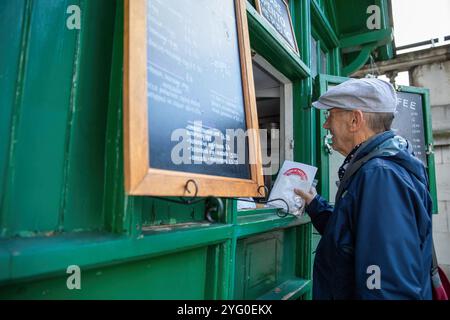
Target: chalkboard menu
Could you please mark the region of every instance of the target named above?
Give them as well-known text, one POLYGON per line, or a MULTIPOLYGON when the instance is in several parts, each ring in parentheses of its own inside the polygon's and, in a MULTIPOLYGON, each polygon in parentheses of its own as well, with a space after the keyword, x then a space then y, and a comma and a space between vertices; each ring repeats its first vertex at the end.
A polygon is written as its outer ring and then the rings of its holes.
POLYGON ((239 196, 258 196, 258 186, 262 184, 262 168, 257 126, 256 104, 246 17, 245 0, 226 1, 216 0, 127 0, 126 4, 124 105, 125 109, 125 160, 127 184, 127 191, 132 194, 165 195, 186 195, 187 181, 194 181, 196 195, 239 196))
POLYGON ((404 92, 397 92, 398 101, 396 114, 392 126, 393 131, 397 134, 407 139, 412 145, 416 157, 418 158, 427 166, 426 150, 425 131, 423 115, 423 108, 422 95, 420 94, 404 92))
MULTIPOLYGON (((247 131, 245 115, 236 21, 233 1, 164 0, 164 1, 147 1, 148 60, 147 58, 148 84, 150 163, 153 168, 182 171, 248 179, 250 175, 248 161, 238 165, 237 144, 230 146, 230 136, 227 132, 247 131), (181 141, 172 141, 172 136, 177 129, 183 129, 189 141, 189 161, 171 161, 173 148, 181 141), (216 151, 213 155, 205 154, 206 149, 216 151), (204 160, 211 163, 210 165, 199 165, 204 160), (221 145, 214 142, 223 140, 221 145)), ((181 130, 179 137, 183 134, 181 130)))
POLYGON ((284 0, 256 0, 255 3, 258 11, 276 30, 288 43, 292 49, 298 53, 298 48, 297 43, 294 32, 289 8, 287 4, 284 0))

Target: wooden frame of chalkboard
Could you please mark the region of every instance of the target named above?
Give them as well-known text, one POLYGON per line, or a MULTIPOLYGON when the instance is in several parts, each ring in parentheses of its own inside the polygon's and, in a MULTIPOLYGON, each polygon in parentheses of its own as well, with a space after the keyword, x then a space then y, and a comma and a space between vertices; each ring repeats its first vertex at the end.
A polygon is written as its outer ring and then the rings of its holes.
POLYGON ((264 196, 262 163, 261 150, 258 131, 258 122, 254 84, 252 69, 252 62, 247 21, 245 0, 234 0, 234 7, 238 55, 242 84, 242 99, 245 114, 243 119, 245 123, 248 135, 248 147, 247 152, 249 178, 239 178, 220 175, 195 173, 187 171, 168 170, 152 167, 150 141, 153 137, 149 134, 150 124, 149 116, 152 106, 148 100, 147 54, 148 42, 147 0, 125 0, 124 33, 124 158, 125 190, 130 195, 169 196, 182 196, 187 197, 194 196, 247 197, 260 197, 264 196), (193 187, 189 181, 195 181, 196 191, 193 187))
POLYGON ((278 0, 284 4, 284 9, 286 9, 287 17, 288 15, 288 21, 290 28, 292 39, 293 44, 289 43, 289 40, 284 37, 281 33, 269 20, 263 13, 262 7, 261 4, 261 0, 255 0, 255 5, 256 9, 261 16, 265 18, 265 20, 269 22, 269 23, 280 35, 283 39, 289 46, 291 48, 298 54, 299 54, 298 44, 296 38, 293 26, 292 21, 290 10, 288 5, 285 0, 278 0))

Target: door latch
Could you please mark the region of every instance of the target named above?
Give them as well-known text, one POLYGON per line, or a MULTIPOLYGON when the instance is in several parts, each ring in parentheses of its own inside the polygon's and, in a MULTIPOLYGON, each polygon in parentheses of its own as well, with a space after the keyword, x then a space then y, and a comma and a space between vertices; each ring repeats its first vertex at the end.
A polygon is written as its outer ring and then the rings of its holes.
POLYGON ((324 142, 325 152, 332 155, 333 151, 331 144, 332 135, 329 132, 328 134, 324 136, 324 142))
POLYGON ((429 155, 434 154, 434 148, 433 144, 428 144, 427 147, 426 151, 426 155, 429 155))
POLYGON ((205 211, 205 216, 208 221, 212 223, 216 223, 222 221, 224 218, 224 206, 223 202, 221 198, 213 197, 209 197, 206 202, 205 211))

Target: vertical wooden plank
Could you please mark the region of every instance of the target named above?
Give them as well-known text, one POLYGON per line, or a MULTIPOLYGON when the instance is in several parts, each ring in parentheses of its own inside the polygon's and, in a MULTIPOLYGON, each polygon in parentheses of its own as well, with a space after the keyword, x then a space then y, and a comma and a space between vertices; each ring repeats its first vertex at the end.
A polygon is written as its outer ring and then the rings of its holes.
POLYGON ((6 195, 5 189, 11 161, 11 151, 13 151, 13 141, 15 126, 12 125, 19 120, 17 118, 20 113, 19 107, 19 103, 21 96, 20 90, 23 79, 24 59, 26 48, 22 45, 26 44, 29 32, 29 21, 31 13, 31 5, 30 1, 22 0, 8 0, 0 2, 0 12, 5 13, 0 20, 0 43, 7 44, 7 50, 0 50, 0 87, 2 91, 2 97, 0 100, 0 235, 6 231, 6 227, 4 219, 6 195))
POLYGON ((74 88, 72 106, 74 111, 71 123, 66 160, 67 168, 67 174, 64 212, 64 230, 103 228, 102 214, 105 168, 106 125, 108 108, 111 72, 112 48, 116 7, 116 1, 106 0, 97 0, 95 1, 84 1, 82 9, 83 21, 80 38, 78 62, 77 81, 71 86, 74 88))
MULTIPOLYGON (((77 94, 79 82, 79 77, 81 53, 81 39, 82 31, 78 30, 76 33, 76 39, 75 50, 73 60, 73 74, 71 86, 67 117, 64 147, 63 170, 62 174, 61 193, 59 201, 60 202, 60 206, 58 214, 58 231, 64 231, 64 219, 66 214, 67 200, 69 192, 68 179, 70 160, 69 162, 72 138, 74 127, 73 125, 75 116, 77 112, 77 94)), ((82 14, 85 10, 85 6, 80 6, 80 14, 81 26, 84 30, 84 20, 82 14)), ((85 4, 83 2, 79 4, 85 4)))
POLYGON ((143 0, 124 0, 124 79, 123 90, 124 96, 123 107, 124 111, 123 115, 124 123, 124 138, 125 143, 124 150, 125 182, 126 190, 130 193, 136 189, 148 172, 149 166, 149 153, 147 96, 147 26, 147 2, 143 0))
POLYGON ((124 30, 124 0, 119 0, 116 7, 112 53, 112 60, 110 78, 109 93, 106 129, 105 170, 103 206, 102 215, 105 229, 110 232, 136 235, 138 230, 135 229, 135 222, 140 223, 142 217, 143 197, 128 197, 125 193, 124 175, 123 128, 123 82, 124 30))
MULTIPOLYGON (((264 180, 262 166, 261 144, 257 130, 259 129, 258 117, 256 111, 256 95, 254 85, 251 51, 250 45, 248 24, 246 10, 246 2, 243 0, 235 0, 238 37, 241 62, 243 89, 246 117, 247 129, 253 129, 248 133, 249 143, 249 159, 251 166, 251 176, 253 181, 256 182, 257 187, 264 185, 264 180)), ((265 196, 265 193, 260 195, 265 196)))
MULTIPOLYGON (((23 83, 18 82, 17 93, 17 107, 20 112, 17 116, 12 138, 11 159, 5 190, 6 197, 3 205, 4 215, 4 227, 9 229, 9 235, 22 231, 45 232, 55 230, 58 224, 59 202, 63 180, 64 149, 73 71, 73 62, 77 32, 66 28, 66 11, 70 1, 49 2, 43 1, 32 1, 29 34, 26 43, 22 46, 21 59, 23 59, 23 83)), ((69 4, 80 4, 77 0, 69 4)))

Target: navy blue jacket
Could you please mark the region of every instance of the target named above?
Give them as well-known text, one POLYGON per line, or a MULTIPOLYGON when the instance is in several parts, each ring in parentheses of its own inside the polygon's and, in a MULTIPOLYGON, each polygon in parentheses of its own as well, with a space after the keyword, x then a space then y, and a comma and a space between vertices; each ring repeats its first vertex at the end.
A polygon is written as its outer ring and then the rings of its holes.
POLYGON ((430 270, 432 265, 432 205, 425 168, 421 162, 411 154, 408 142, 389 130, 370 139, 359 148, 349 165, 348 170, 359 159, 369 154, 376 155, 360 167, 344 186, 344 191, 340 199, 336 199, 335 208, 331 206, 318 194, 306 209, 316 230, 322 235, 316 251, 313 275, 313 299, 432 299, 430 270), (373 286, 377 266, 379 270, 380 288, 373 286))

